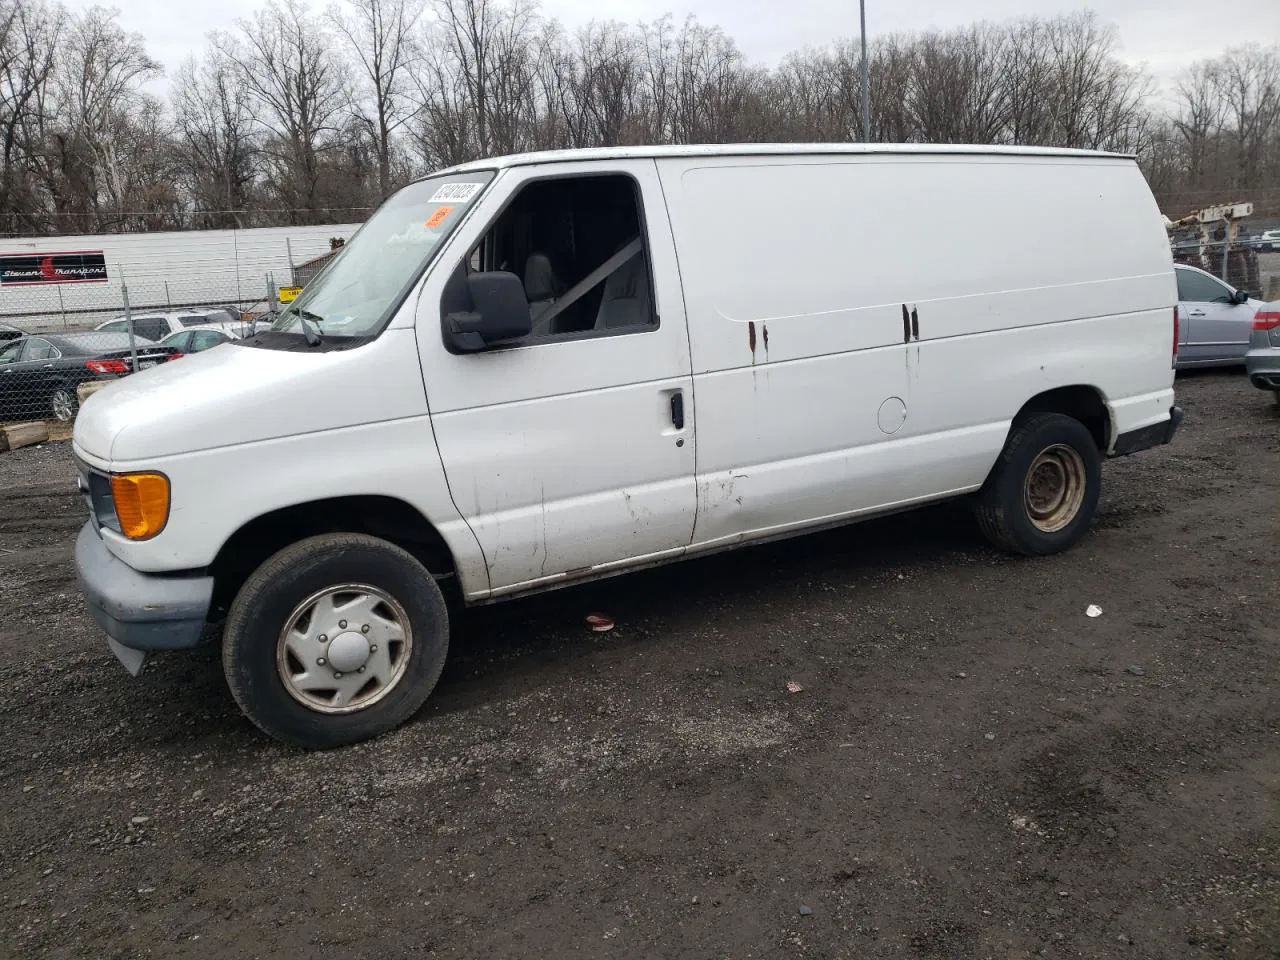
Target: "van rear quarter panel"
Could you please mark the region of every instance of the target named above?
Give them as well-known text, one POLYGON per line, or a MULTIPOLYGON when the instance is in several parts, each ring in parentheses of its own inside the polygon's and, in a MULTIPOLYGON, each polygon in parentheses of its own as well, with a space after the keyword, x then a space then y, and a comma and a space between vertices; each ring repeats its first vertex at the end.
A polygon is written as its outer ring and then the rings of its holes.
POLYGON ((1172 400, 1172 309, 1177 299, 1171 260, 1159 210, 1135 162, 1119 158, 936 154, 911 156, 703 157, 659 159, 686 300, 698 417, 699 530, 694 543, 723 540, 815 521, 973 489, 982 483, 1003 444, 1012 417, 1030 397, 1060 385, 1096 386, 1111 407, 1114 433, 1166 419, 1172 400), (895 394, 907 404, 906 422, 890 436, 876 419, 882 402, 895 394), (904 331, 904 310, 916 317, 918 340, 904 331))

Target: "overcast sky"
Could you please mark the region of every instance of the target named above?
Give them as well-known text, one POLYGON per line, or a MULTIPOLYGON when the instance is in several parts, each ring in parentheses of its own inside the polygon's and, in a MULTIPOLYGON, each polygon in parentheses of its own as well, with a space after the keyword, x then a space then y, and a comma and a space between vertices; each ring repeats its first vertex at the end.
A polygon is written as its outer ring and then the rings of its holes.
MULTIPOLYGON (((1186 63, 1217 54, 1227 46, 1250 42, 1271 43, 1280 40, 1280 0, 1230 0, 1217 4, 1199 0, 1100 0, 1076 5, 1050 0, 867 0, 867 34, 950 27, 985 19, 998 20, 1026 14, 1048 15, 1088 7, 1118 27, 1125 60, 1144 64, 1165 85, 1186 63)), ((646 22, 669 12, 679 20, 692 11, 705 23, 723 26, 751 60, 772 64, 790 50, 858 34, 858 0, 542 0, 543 11, 571 27, 595 18, 646 22)), ((229 28, 260 5, 259 0, 178 0, 98 0, 120 7, 122 26, 145 36, 149 52, 163 63, 170 74, 186 56, 201 49, 208 31, 229 28)), ((93 6, 93 0, 63 0, 70 9, 93 6)), ((323 7, 329 0, 317 0, 312 7, 323 7)))

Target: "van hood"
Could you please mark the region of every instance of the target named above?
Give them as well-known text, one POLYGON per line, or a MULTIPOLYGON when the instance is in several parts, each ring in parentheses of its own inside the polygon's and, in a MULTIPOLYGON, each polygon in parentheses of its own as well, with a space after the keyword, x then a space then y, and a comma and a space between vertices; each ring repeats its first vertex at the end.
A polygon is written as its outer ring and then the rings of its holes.
POLYGON ((352 349, 320 352, 265 349, 232 342, 116 380, 86 400, 74 425, 74 444, 83 452, 102 461, 131 462, 423 414, 427 408, 413 329, 388 329, 377 340, 352 349))

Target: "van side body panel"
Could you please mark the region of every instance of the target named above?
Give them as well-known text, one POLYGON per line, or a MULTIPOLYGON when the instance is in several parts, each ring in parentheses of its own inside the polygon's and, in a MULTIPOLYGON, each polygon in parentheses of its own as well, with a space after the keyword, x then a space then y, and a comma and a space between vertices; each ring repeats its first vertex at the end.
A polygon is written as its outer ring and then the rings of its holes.
POLYGON ((1176 298, 1171 259, 1156 205, 1135 163, 1124 158, 981 155, 862 156, 684 157, 658 160, 684 283, 698 413, 698 507, 693 549, 748 539, 969 491, 980 487, 1000 451, 1014 415, 1029 398, 1056 387, 1082 384, 1098 389, 1108 406, 1114 436, 1170 417, 1172 311, 1176 298))

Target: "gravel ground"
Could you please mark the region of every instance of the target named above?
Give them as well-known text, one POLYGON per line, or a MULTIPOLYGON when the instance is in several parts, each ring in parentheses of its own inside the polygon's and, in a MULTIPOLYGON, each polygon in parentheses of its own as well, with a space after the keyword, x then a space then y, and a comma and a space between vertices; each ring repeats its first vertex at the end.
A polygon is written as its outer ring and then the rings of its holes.
POLYGON ((982 545, 964 511, 952 505, 470 613, 458 624, 453 657, 435 697, 411 724, 371 744, 324 754, 301 754, 270 743, 235 712, 213 651, 158 659, 135 681, 116 664, 80 606, 69 558, 82 512, 65 443, 0 457, 0 956, 667 957, 1280 957, 1280 592, 1280 418, 1238 372, 1180 378, 1186 424, 1175 445, 1109 464, 1096 530, 1068 555, 1038 561, 1006 558, 982 545), (611 634, 587 633, 581 617, 600 609, 619 621, 611 634))

